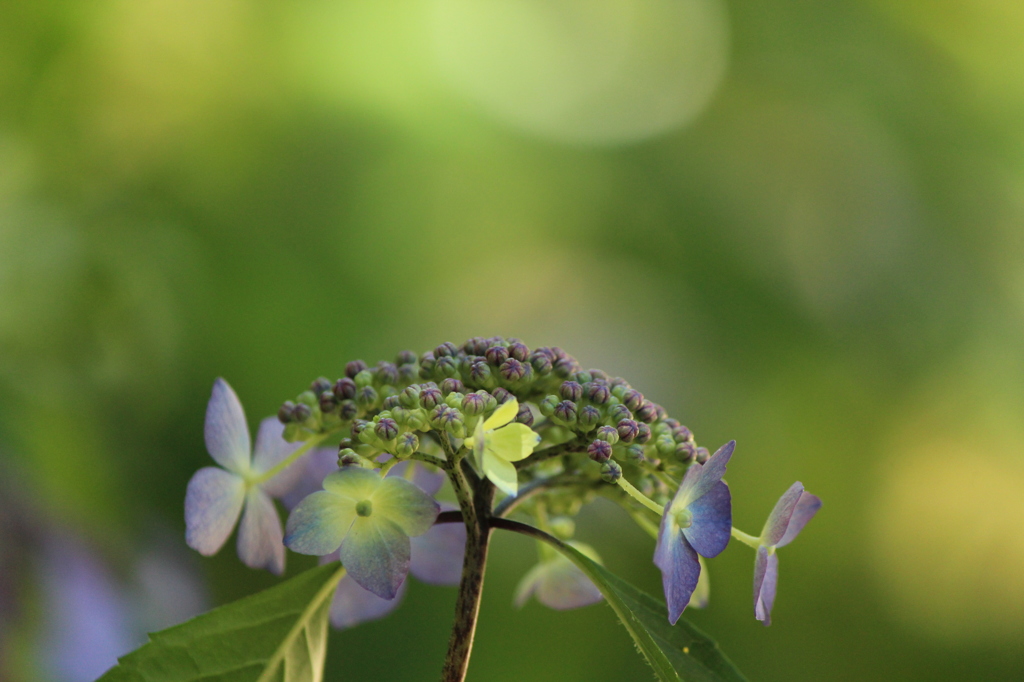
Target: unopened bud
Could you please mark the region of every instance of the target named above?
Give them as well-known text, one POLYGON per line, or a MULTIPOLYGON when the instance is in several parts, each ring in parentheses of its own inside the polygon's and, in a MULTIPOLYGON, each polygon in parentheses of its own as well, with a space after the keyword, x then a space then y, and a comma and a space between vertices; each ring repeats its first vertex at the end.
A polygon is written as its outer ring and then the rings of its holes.
POLYGON ((614 404, 609 411, 610 422, 617 423, 625 419, 632 419, 633 416, 629 408, 622 404, 614 404))
POLYGON ((412 364, 408 365, 402 365, 398 367, 399 379, 400 383, 407 384, 414 382, 419 378, 419 370, 416 364, 412 364))
POLYGON ((421 405, 425 408, 432 409, 442 402, 444 396, 438 387, 428 385, 421 390, 419 398, 421 405))
POLYGON ((451 409, 445 403, 439 403, 428 413, 428 421, 433 428, 440 429, 444 429, 445 415, 451 409))
POLYGON ((348 377, 340 379, 334 384, 333 391, 336 397, 340 400, 353 399, 355 396, 357 388, 354 381, 348 377))
POLYGON ((415 453, 419 447, 419 439, 417 435, 413 433, 405 433, 400 436, 396 445, 396 451, 399 456, 408 457, 415 453))
POLYGON ((566 381, 561 384, 559 391, 563 399, 568 400, 577 401, 581 400, 583 393, 582 385, 574 381, 566 381))
POLYGON ((591 374, 592 381, 599 382, 608 383, 608 377, 607 373, 602 370, 598 369, 591 369, 587 371, 591 374))
POLYGON ((597 425, 601 419, 601 413, 595 406, 587 405, 579 409, 577 423, 584 431, 588 431, 597 425))
POLYGON ((549 356, 535 351, 530 357, 530 362, 536 373, 542 376, 549 374, 553 369, 553 363, 549 356))
POLYGON ((622 477, 622 470, 620 465, 614 461, 606 461, 601 468, 601 476, 602 480, 608 483, 615 483, 622 477))
POLYGON ((635 462, 641 462, 645 459, 643 446, 633 443, 625 448, 626 457, 635 462))
POLYGON ((519 341, 510 344, 508 347, 508 351, 511 357, 521 362, 527 362, 530 355, 530 349, 523 343, 519 341))
POLYGON ((282 424, 287 424, 294 420, 294 414, 295 404, 290 401, 285 401, 280 408, 277 415, 279 420, 282 424))
POLYGON ((524 378, 527 372, 527 365, 525 365, 515 358, 509 358, 500 365, 499 372, 503 379, 511 383, 516 382, 524 378))
POLYGON ((602 426, 597 429, 595 436, 597 439, 605 441, 613 445, 617 443, 619 439, 618 432, 615 427, 607 426, 602 426))
POLYGON ((435 356, 439 359, 442 357, 455 357, 458 353, 458 349, 452 342, 445 342, 434 349, 435 356))
POLYGON ((295 404, 295 407, 292 412, 293 422, 302 423, 310 419, 312 415, 312 411, 309 406, 303 403, 295 404))
POLYGON ((371 386, 364 386, 357 391, 355 400, 358 405, 364 408, 372 407, 376 402, 379 396, 376 390, 371 386))
POLYGON ((558 397, 553 395, 548 395, 539 402, 539 408, 542 415, 549 418, 553 413, 559 401, 558 397))
POLYGON ((676 443, 669 435, 663 435, 658 437, 655 443, 656 450, 661 457, 667 457, 674 454, 676 449, 676 443))
POLYGON ((463 345, 463 349, 467 354, 478 355, 483 355, 489 345, 486 339, 482 337, 473 337, 465 342, 463 345))
POLYGON ((570 517, 564 516, 557 516, 550 519, 549 523, 549 527, 552 533, 557 537, 563 540, 567 540, 573 537, 576 525, 574 520, 570 517))
POLYGON ((419 385, 414 384, 405 388, 399 395, 399 401, 402 406, 409 409, 414 409, 420 406, 420 395, 421 389, 419 385))
POLYGON ((612 446, 609 442, 602 440, 594 440, 589 445, 587 449, 588 454, 591 459, 599 463, 608 461, 612 453, 612 446))
POLYGON ((534 422, 534 415, 530 407, 527 403, 520 403, 518 411, 514 421, 528 426, 532 426, 534 422))
POLYGON ((490 364, 494 366, 499 366, 507 360, 509 356, 509 352, 507 348, 503 346, 492 346, 485 351, 485 357, 490 364))
POLYGON ((377 367, 377 378, 380 383, 387 385, 394 385, 398 383, 399 379, 399 372, 397 366, 388 362, 380 362, 377 367))
POLYGON ((373 374, 369 369, 364 369, 355 375, 353 379, 358 389, 359 388, 369 386, 373 384, 373 374))
POLYGON ((608 402, 612 396, 609 388, 606 384, 593 382, 587 386, 586 393, 588 399, 595 404, 602 405, 608 402))
POLYGON ((650 440, 652 434, 650 426, 645 423, 641 422, 637 424, 638 428, 638 432, 635 438, 636 443, 645 444, 650 440))
POLYGON ((573 376, 573 380, 581 384, 590 383, 593 379, 592 374, 588 371, 582 370, 578 370, 573 376))
POLYGON ((338 467, 342 468, 349 466, 361 466, 362 464, 363 458, 350 448, 344 448, 339 451, 338 460, 338 467))
POLYGON ((351 426, 351 435, 354 440, 359 440, 360 434, 368 428, 372 424, 366 420, 356 419, 351 426))
POLYGON ((491 367, 484 361, 476 361, 470 366, 469 377, 471 381, 480 386, 486 386, 492 377, 491 367))
POLYGON ((386 397, 383 402, 381 406, 382 410, 391 410, 401 405, 399 395, 394 394, 386 397))
POLYGON ((576 422, 577 414, 577 408, 575 403, 569 400, 564 400, 556 405, 555 409, 552 416, 556 420, 560 422, 564 425, 571 426, 576 422))
POLYGON ((685 441, 676 445, 674 453, 677 460, 682 463, 688 463, 696 459, 697 449, 692 442, 685 441))
POLYGON ((554 373, 558 376, 564 378, 570 377, 576 371, 576 364, 574 360, 568 357, 562 357, 557 360, 554 365, 554 373))
POLYGON ((344 400, 339 403, 339 415, 343 420, 348 421, 352 420, 358 415, 359 409, 354 400, 344 400))
POLYGON ((674 428, 672 432, 675 439, 679 442, 693 441, 693 435, 691 430, 687 427, 683 425, 679 425, 678 427, 674 428))
POLYGON ((332 412, 337 406, 339 402, 331 390, 324 390, 319 395, 319 405, 322 412, 327 413, 332 412))
POLYGON ((440 389, 445 396, 452 393, 465 393, 465 386, 461 380, 453 378, 447 378, 440 384, 440 389))
POLYGON ((419 362, 420 371, 420 375, 425 378, 429 377, 432 373, 437 360, 432 352, 428 351, 421 355, 419 362))
POLYGON ((698 447, 696 450, 696 461, 702 464, 706 463, 710 457, 710 453, 708 449, 704 447, 698 447))
POLYGON ((621 440, 628 443, 633 441, 637 436, 639 432, 639 426, 637 422, 633 420, 626 419, 618 422, 616 429, 621 440))
POLYGON ((363 360, 355 360, 350 362, 346 366, 345 373, 348 378, 353 378, 362 371, 366 370, 368 366, 363 360))
POLYGON ((400 366, 416 364, 417 356, 413 351, 405 350, 398 353, 396 360, 396 364, 400 366))
POLYGON ((646 400, 643 405, 635 412, 636 419, 649 424, 657 420, 659 408, 656 404, 646 400))
POLYGON ((642 394, 635 389, 629 389, 623 394, 622 401, 627 408, 633 412, 635 412, 643 406, 644 402, 644 398, 642 394))
POLYGON ((311 383, 310 390, 318 397, 322 394, 331 390, 332 386, 329 380, 324 377, 319 377, 311 383))
POLYGON ((514 397, 507 389, 500 387, 494 389, 491 393, 496 400, 499 405, 503 404, 514 397))
POLYGON ((447 356, 438 358, 433 371, 434 376, 443 377, 453 377, 457 376, 459 372, 457 362, 455 358, 450 356, 447 356))

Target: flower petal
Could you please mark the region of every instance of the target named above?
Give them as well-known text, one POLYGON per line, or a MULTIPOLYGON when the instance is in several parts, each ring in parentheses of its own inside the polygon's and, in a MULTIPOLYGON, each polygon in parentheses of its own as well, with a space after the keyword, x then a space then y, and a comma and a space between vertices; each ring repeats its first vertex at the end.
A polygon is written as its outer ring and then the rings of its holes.
MULTIPOLYGON (((599 602, 604 597, 595 585, 579 568, 563 555, 559 554, 556 558, 541 565, 544 569, 541 574, 535 593, 537 600, 552 609, 564 610, 582 607, 599 602)), ((593 549, 581 543, 569 543, 593 560, 600 561, 593 549)))
POLYGON ((695 500, 703 496, 723 478, 726 472, 726 467, 734 451, 736 443, 734 440, 728 442, 718 450, 703 464, 698 478, 691 493, 691 499, 695 500))
POLYGON ((763 545, 768 546, 776 545, 785 535, 793 513, 803 492, 803 485, 799 481, 794 484, 780 497, 769 516, 763 528, 760 538, 763 545))
POLYGON ((378 486, 371 498, 373 507, 372 516, 381 516, 398 525, 407 536, 416 536, 423 534, 433 525, 440 510, 438 503, 431 497, 413 484, 403 478, 395 477, 386 477, 378 486))
POLYGON ((523 424, 516 423, 501 428, 487 435, 485 450, 511 462, 518 461, 529 456, 541 438, 527 426, 523 424))
POLYGON ((699 555, 710 558, 716 556, 724 550, 730 539, 732 522, 731 515, 731 493, 726 483, 719 481, 708 493, 695 500, 686 508, 692 513, 692 525, 682 531, 686 538, 699 555))
POLYGON ((492 415, 483 422, 483 429, 486 431, 497 429, 504 426, 512 421, 517 416, 519 408, 517 399, 513 397, 506 402, 496 408, 492 415))
POLYGON ((377 514, 366 517, 357 518, 341 545, 340 558, 349 575, 364 588, 385 599, 394 599, 408 572, 410 560, 410 543, 408 537, 399 526, 377 514))
POLYGON ((355 504, 349 499, 326 491, 320 491, 307 496, 291 513, 287 521, 284 543, 287 547, 299 553, 320 556, 326 555, 338 549, 356 518, 355 504))
POLYGON ((237 539, 237 551, 242 562, 251 568, 259 569, 264 568, 277 575, 283 575, 285 563, 285 548, 283 543, 281 523, 271 498, 257 486, 248 492, 237 539))
POLYGON ((338 470, 337 462, 338 458, 337 448, 314 448, 296 464, 301 468, 301 474, 298 480, 290 490, 280 496, 282 502, 288 510, 294 508, 303 498, 323 488, 323 480, 329 474, 338 470))
POLYGON ((691 597, 687 607, 701 609, 706 608, 709 602, 710 590, 709 573, 705 562, 703 558, 699 556, 698 557, 701 570, 696 587, 691 597))
POLYGON ((769 552, 766 547, 760 546, 755 561, 754 584, 754 606, 756 619, 763 622, 765 626, 771 625, 771 612, 775 599, 778 576, 778 559, 777 554, 769 552))
POLYGON ((186 543, 205 556, 213 555, 223 546, 237 522, 245 497, 245 483, 240 476, 216 467, 205 467, 196 472, 188 483, 185 502, 186 543))
POLYGON ((214 460, 230 471, 240 474, 248 473, 250 466, 251 440, 243 408, 236 394, 224 379, 218 378, 215 382, 206 412, 204 433, 206 446, 214 460))
POLYGON ((382 481, 380 474, 376 471, 355 466, 347 466, 326 476, 323 481, 324 489, 334 494, 349 499, 354 503, 370 498, 382 481))
POLYGON ((680 531, 671 514, 664 514, 662 521, 654 556, 654 563, 662 571, 664 591, 668 608, 669 622, 674 625, 689 602, 698 582, 700 571, 700 565, 697 554, 680 531))
POLYGON ((362 588, 351 576, 346 574, 338 584, 330 609, 330 622, 336 628, 342 629, 352 627, 361 623, 379 619, 387 615, 397 607, 404 596, 406 586, 404 582, 393 600, 384 599, 362 588))
MULTIPOLYGON (((290 455, 302 445, 301 443, 289 443, 283 439, 284 425, 275 417, 269 417, 262 420, 258 429, 253 457, 252 468, 254 473, 261 474, 268 471, 290 455)), ((305 456, 276 475, 261 486, 266 493, 274 497, 280 497, 296 486, 304 471, 303 461, 305 456)))
POLYGON ((394 465, 387 475, 403 478, 411 482, 430 496, 435 495, 440 489, 447 477, 444 472, 432 466, 422 462, 409 460, 394 465))
POLYGON ((452 586, 458 585, 461 579, 466 539, 466 529, 464 523, 451 523, 435 524, 423 535, 411 538, 411 554, 410 571, 417 579, 428 584, 452 586))
POLYGON ((513 496, 517 493, 518 487, 517 469, 508 461, 495 455, 488 450, 483 457, 482 467, 484 475, 494 483, 505 494, 513 496))
POLYGON ((803 528, 822 506, 822 501, 816 496, 805 491, 802 492, 799 500, 792 514, 784 536, 776 543, 776 547, 782 547, 788 544, 801 532, 803 528))
POLYGON ((668 506, 668 510, 674 514, 688 507, 691 502, 696 499, 693 495, 697 481, 701 478, 702 465, 695 462, 688 467, 680 484, 676 492, 668 506))

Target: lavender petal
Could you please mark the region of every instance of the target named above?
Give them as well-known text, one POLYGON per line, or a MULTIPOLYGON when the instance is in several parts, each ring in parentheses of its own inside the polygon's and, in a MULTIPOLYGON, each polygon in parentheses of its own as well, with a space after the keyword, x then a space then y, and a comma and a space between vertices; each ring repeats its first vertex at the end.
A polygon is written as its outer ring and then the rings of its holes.
POLYGON ((338 470, 338 453, 336 448, 316 448, 311 451, 298 462, 301 474, 291 489, 283 493, 279 498, 287 509, 292 509, 296 506, 307 496, 322 489, 324 478, 329 474, 338 470))
POLYGON ((428 495, 433 496, 439 491, 446 479, 444 472, 421 462, 409 460, 396 464, 386 475, 403 478, 411 482, 422 490, 428 495))
POLYGON ((760 546, 755 561, 754 586, 754 602, 755 618, 760 621, 766 626, 771 626, 771 613, 775 599, 778 576, 778 559, 776 553, 770 553, 766 547, 760 546))
POLYGON ((669 623, 675 624, 686 607, 697 584, 700 571, 698 555, 683 536, 670 514, 665 514, 662 519, 659 535, 654 556, 654 564, 662 571, 664 591, 668 608, 669 623))
POLYGON ((461 579, 462 569, 466 539, 466 529, 464 523, 446 523, 433 525, 427 532, 420 536, 411 538, 411 551, 410 572, 419 580, 429 584, 451 586, 458 585, 461 579))
POLYGON ((731 493, 726 483, 719 481, 710 491, 690 504, 688 509, 692 515, 692 525, 682 530, 683 534, 699 555, 710 558, 716 556, 725 549, 730 539, 732 522, 731 511, 731 493))
POLYGON ((287 547, 299 553, 320 556, 326 555, 338 549, 356 518, 355 504, 350 500, 326 491, 320 491, 308 496, 291 512, 287 521, 284 543, 287 547))
POLYGON ((330 609, 330 622, 335 628, 342 629, 349 628, 362 623, 379 619, 387 615, 399 605, 405 593, 406 585, 404 581, 393 599, 384 599, 361 587, 351 576, 346 574, 338 584, 330 609))
POLYGON ((239 529, 237 548, 239 556, 243 563, 251 568, 260 569, 264 568, 277 575, 283 575, 285 564, 285 553, 281 523, 276 509, 270 497, 258 487, 254 487, 247 493, 245 508, 239 529))
POLYGON ((241 474, 247 472, 250 466, 251 440, 245 415, 237 395, 224 379, 218 378, 215 382, 206 412, 204 433, 207 450, 214 460, 230 471, 241 474))
POLYGON ((791 516, 785 533, 781 539, 776 544, 777 547, 782 547, 788 544, 801 532, 803 528, 822 506, 822 501, 816 496, 805 491, 802 492, 795 508, 791 516))
POLYGON ((793 513, 803 492, 803 484, 797 481, 780 497, 767 520, 761 534, 761 542, 766 546, 776 545, 785 535, 793 513))
POLYGON ((736 444, 734 440, 725 444, 710 457, 700 470, 700 475, 693 488, 690 499, 695 500, 700 498, 713 488, 715 484, 721 481, 725 474, 727 465, 733 454, 736 444))
POLYGON ((194 474, 187 487, 185 503, 186 543, 204 556, 214 555, 223 546, 235 526, 242 508, 245 496, 245 483, 240 476, 216 467, 204 467, 194 474))
POLYGON ((413 484, 403 478, 385 477, 371 497, 374 516, 379 515, 398 525, 405 535, 412 537, 424 534, 433 524, 440 510, 438 503, 431 497, 413 484))
POLYGON ((384 599, 394 599, 408 572, 410 561, 410 545, 409 538, 398 525, 374 513, 371 517, 359 517, 341 544, 340 558, 349 575, 364 588, 384 599))
MULTIPOLYGON (((269 417, 261 421, 257 434, 252 465, 254 472, 261 474, 270 470, 300 447, 302 443, 289 443, 283 439, 284 425, 275 417, 269 417)), ((295 487, 304 470, 302 458, 262 484, 263 491, 274 497, 279 497, 295 487)))

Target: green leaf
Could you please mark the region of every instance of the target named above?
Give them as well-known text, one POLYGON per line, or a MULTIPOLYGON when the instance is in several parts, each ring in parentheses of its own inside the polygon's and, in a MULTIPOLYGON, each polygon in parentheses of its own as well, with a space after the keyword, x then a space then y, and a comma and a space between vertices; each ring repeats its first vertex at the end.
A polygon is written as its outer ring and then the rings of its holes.
POLYGON ((345 571, 334 564, 309 570, 275 587, 213 610, 177 626, 150 635, 150 641, 135 651, 119 659, 119 664, 107 672, 98 682, 183 682, 205 680, 240 682, 321 682, 326 654, 328 615, 335 587, 345 571))
POLYGON ((683 619, 674 626, 669 624, 665 604, 628 583, 565 543, 530 526, 502 519, 494 525, 527 534, 547 542, 573 562, 593 581, 633 638, 636 644, 662 682, 746 682, 746 679, 724 655, 713 640, 683 619))

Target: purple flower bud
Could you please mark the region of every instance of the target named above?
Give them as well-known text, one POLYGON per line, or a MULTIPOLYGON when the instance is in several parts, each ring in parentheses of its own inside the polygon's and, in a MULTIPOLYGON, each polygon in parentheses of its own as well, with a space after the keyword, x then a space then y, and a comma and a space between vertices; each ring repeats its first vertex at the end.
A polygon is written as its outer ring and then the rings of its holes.
POLYGON ((644 398, 642 394, 635 389, 629 389, 623 394, 622 401, 623 403, 630 411, 635 412, 643 406, 644 402, 644 398))
POLYGON ((701 464, 706 463, 710 457, 710 453, 708 449, 704 447, 697 447, 695 455, 697 461, 701 464))
POLYGON ((509 353, 507 348, 503 346, 492 346, 486 350, 485 355, 486 358, 489 363, 494 366, 499 366, 505 362, 509 357, 509 353))
POLYGON ((664 407, 659 404, 655 403, 654 402, 654 406, 656 411, 656 420, 664 420, 667 416, 667 412, 664 407))
POLYGON ((588 446, 587 451, 590 458, 595 461, 601 463, 608 461, 612 453, 612 445, 606 441, 602 440, 594 440, 588 446))
POLYGON ((367 369, 368 365, 362 360, 355 360, 347 363, 345 373, 348 378, 353 378, 360 372, 367 369))
POLYGON ((443 396, 441 390, 435 386, 428 385, 420 391, 419 400, 420 404, 425 408, 432 409, 443 401, 443 396))
POLYGON ((521 362, 527 362, 530 355, 530 350, 524 343, 517 341, 509 345, 508 350, 511 357, 521 362))
POLYGON ((382 410, 393 410, 401 405, 399 395, 395 394, 396 395, 390 395, 384 399, 381 406, 382 410))
POLYGON ((428 420, 431 426, 438 429, 443 429, 445 422, 445 414, 452 409, 443 403, 439 403, 430 412, 428 416, 428 420))
POLYGON ((619 439, 618 432, 616 428, 609 426, 602 426, 597 429, 596 438, 602 441, 604 441, 612 445, 616 444, 619 439))
POLYGON ((357 465, 361 465, 362 459, 354 450, 347 448, 339 450, 338 461, 338 468, 343 467, 357 465))
POLYGON ((635 438, 636 443, 645 444, 650 440, 652 433, 650 426, 647 424, 641 422, 637 424, 638 428, 638 432, 635 438))
POLYGON ((639 433, 639 426, 636 421, 628 419, 619 421, 616 428, 619 436, 622 441, 628 443, 633 441, 639 433))
POLYGON ((373 406, 379 397, 377 391, 371 386, 365 386, 357 391, 355 400, 358 405, 365 408, 373 406))
POLYGON ((609 378, 606 372, 602 370, 598 369, 591 369, 587 371, 592 375, 592 381, 608 383, 609 378))
POLYGON ((383 441, 389 441, 397 437, 399 431, 397 422, 391 418, 384 418, 379 420, 374 429, 377 436, 383 441))
POLYGON ((624 404, 617 404, 612 406, 609 412, 610 421, 616 423, 625 419, 632 419, 633 415, 629 409, 624 404))
POLYGON ((359 409, 356 403, 352 400, 343 400, 339 405, 339 415, 343 420, 348 421, 353 419, 358 415, 359 409))
POLYGON ((681 425, 679 421, 673 418, 667 418, 663 420, 662 419, 662 423, 667 426, 671 431, 677 428, 681 425))
POLYGON ((419 407, 420 403, 420 393, 421 389, 419 385, 414 384, 405 388, 398 396, 400 405, 408 409, 414 409, 419 407))
POLYGON ((579 410, 577 422, 583 430, 589 430, 600 422, 601 418, 600 410, 593 406, 587 405, 579 410))
POLYGON ((574 381, 564 381, 560 388, 560 394, 564 400, 580 401, 582 397, 583 391, 582 386, 578 383, 574 381))
POLYGON ((398 383, 399 377, 399 372, 397 366, 391 363, 382 361, 378 364, 376 372, 378 381, 383 384, 388 385, 394 385, 398 383))
POLYGON ((442 357, 455 357, 458 353, 458 349, 452 342, 445 342, 434 349, 435 356, 439 359, 442 357))
POLYGON ((643 446, 634 443, 627 446, 625 450, 627 458, 635 462, 643 462, 645 459, 644 450, 643 446))
POLYGON ((298 403, 292 411, 293 422, 302 423, 311 418, 312 414, 310 407, 302 403, 298 403))
POLYGON ((469 375, 470 381, 480 386, 486 386, 491 379, 492 375, 490 367, 485 361, 476 361, 470 366, 469 375))
POLYGON ((329 380, 324 377, 319 377, 311 383, 310 390, 318 397, 323 393, 331 390, 331 384, 329 380))
POLYGON ((354 381, 348 377, 337 380, 333 388, 333 391, 336 397, 340 400, 353 399, 355 396, 357 388, 354 381))
POLYGON ((281 406, 278 412, 278 419, 283 424, 289 424, 294 418, 294 414, 295 404, 291 401, 285 401, 281 406))
POLYGON ((605 461, 601 468, 601 479, 607 483, 615 483, 622 477, 622 470, 620 465, 614 461, 605 461))
POLYGON ((692 442, 685 441, 676 445, 674 453, 677 460, 682 463, 689 463, 695 460, 697 453, 697 449, 692 442))
POLYGON ((569 378, 575 371, 577 366, 574 359, 567 357, 563 357, 554 362, 554 371, 557 376, 564 378, 569 378))
POLYGON ((537 374, 542 375, 548 375, 553 369, 553 362, 547 354, 536 351, 530 356, 530 362, 537 374))
POLYGON ((527 366, 514 358, 509 358, 500 365, 499 372, 504 379, 509 382, 517 382, 525 377, 527 370, 527 366))
POLYGON ((558 396, 548 395, 540 401, 539 408, 542 415, 549 418, 554 412, 555 408, 559 402, 558 396))
POLYGON ((467 354, 478 355, 483 355, 488 346, 487 340, 482 337, 473 337, 465 342, 463 345, 463 349, 467 354))
POLYGON ((462 414, 459 410, 448 407, 441 416, 439 420, 440 427, 457 438, 461 438, 465 437, 464 418, 462 414))
POLYGON ((627 381, 621 377, 615 377, 609 380, 609 385, 613 390, 622 387, 627 390, 630 388, 630 387, 627 381))
POLYGON ((398 440, 396 447, 397 454, 403 457, 408 457, 415 453, 419 447, 419 437, 414 433, 404 433, 398 440))
POLYGON ((567 425, 571 425, 576 422, 577 414, 577 406, 573 401, 565 400, 556 405, 552 417, 567 425))
POLYGON ((527 403, 520 403, 518 411, 514 421, 528 426, 532 426, 534 422, 534 414, 527 403))
POLYGON ((454 377, 458 375, 458 365, 455 358, 448 356, 438 358, 433 371, 434 376, 443 377, 454 377))
POLYGON ((501 387, 498 387, 491 391, 492 396, 494 397, 499 405, 504 403, 513 398, 513 394, 506 389, 501 387))
POLYGON ((445 396, 446 396, 452 393, 465 393, 465 386, 461 380, 453 378, 447 378, 440 384, 440 389, 445 396))
POLYGON ((480 415, 485 411, 487 402, 485 397, 477 393, 470 393, 465 396, 462 401, 462 410, 466 415, 473 416, 480 415))
POLYGON ((365 420, 358 419, 353 422, 351 429, 351 435, 354 440, 358 440, 360 435, 364 430, 372 424, 365 420))
POLYGON ((678 442, 693 441, 693 435, 691 430, 685 426, 681 425, 673 429, 672 434, 678 442))
POLYGON ((433 352, 427 351, 421 355, 419 362, 421 376, 427 377, 431 374, 436 363, 436 359, 433 352))
POLYGON ((325 390, 319 394, 319 405, 322 413, 327 413, 332 412, 337 406, 339 402, 331 390, 325 390))
POLYGON ((396 358, 396 364, 400 366, 416 364, 417 360, 417 356, 413 351, 407 350, 399 352, 396 358))
POLYGON ((649 424, 658 419, 658 407, 656 404, 646 400, 643 405, 635 412, 636 419, 649 424))
POLYGON ((592 382, 586 387, 586 394, 589 400, 595 404, 602 405, 608 402, 611 397, 611 392, 607 385, 602 383, 592 382))
POLYGON ((414 363, 409 365, 401 365, 398 369, 400 383, 404 383, 406 384, 414 382, 419 376, 419 369, 414 363))

